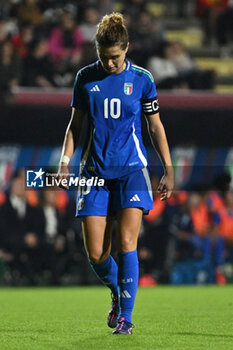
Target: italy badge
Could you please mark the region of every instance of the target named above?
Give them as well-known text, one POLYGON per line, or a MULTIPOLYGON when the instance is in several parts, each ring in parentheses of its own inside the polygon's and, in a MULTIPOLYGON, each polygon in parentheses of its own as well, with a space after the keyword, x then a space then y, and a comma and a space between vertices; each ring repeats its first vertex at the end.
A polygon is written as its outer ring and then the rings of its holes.
POLYGON ((131 95, 133 90, 133 83, 124 83, 124 93, 127 95, 131 95))

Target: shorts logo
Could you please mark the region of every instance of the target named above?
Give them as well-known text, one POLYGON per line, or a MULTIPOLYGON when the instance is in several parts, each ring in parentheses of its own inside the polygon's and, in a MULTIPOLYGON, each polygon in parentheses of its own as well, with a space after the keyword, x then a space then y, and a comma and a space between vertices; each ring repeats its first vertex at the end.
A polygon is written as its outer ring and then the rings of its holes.
POLYGON ((26 187, 30 188, 31 187, 36 188, 43 187, 44 185, 44 176, 45 172, 41 170, 43 169, 41 167, 38 171, 32 170, 27 170, 26 175, 26 187))
POLYGON ((131 202, 134 201, 140 201, 140 199, 136 193, 130 200, 131 202))
POLYGON ((124 83, 124 93, 127 95, 131 95, 133 91, 133 83, 124 83))

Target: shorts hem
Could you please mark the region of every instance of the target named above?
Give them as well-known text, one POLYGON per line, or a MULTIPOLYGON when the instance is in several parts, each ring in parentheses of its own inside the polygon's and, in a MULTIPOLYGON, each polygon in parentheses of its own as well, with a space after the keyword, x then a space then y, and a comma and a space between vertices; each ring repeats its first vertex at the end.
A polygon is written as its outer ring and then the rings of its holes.
POLYGON ((79 214, 76 213, 75 217, 91 216, 102 216, 100 217, 114 216, 114 214, 110 214, 106 213, 102 214, 103 213, 95 213, 91 212, 93 213, 79 213, 81 214, 77 213, 79 214))

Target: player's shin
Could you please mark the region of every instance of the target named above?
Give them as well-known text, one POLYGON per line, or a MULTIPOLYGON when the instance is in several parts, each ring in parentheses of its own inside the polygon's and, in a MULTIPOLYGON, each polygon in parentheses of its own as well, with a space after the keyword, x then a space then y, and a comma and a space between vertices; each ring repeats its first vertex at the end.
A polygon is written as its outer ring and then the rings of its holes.
POLYGON ((129 252, 123 252, 119 253, 118 279, 118 281, 120 292, 120 310, 119 319, 123 318, 128 322, 132 323, 131 318, 138 285, 139 267, 138 261, 137 250, 129 252))
POLYGON ((104 284, 109 288, 110 288, 112 292, 114 297, 118 297, 118 290, 117 281, 118 271, 118 267, 115 261, 112 257, 111 255, 102 263, 98 264, 94 264, 90 262, 90 264, 97 276, 102 282, 104 284))

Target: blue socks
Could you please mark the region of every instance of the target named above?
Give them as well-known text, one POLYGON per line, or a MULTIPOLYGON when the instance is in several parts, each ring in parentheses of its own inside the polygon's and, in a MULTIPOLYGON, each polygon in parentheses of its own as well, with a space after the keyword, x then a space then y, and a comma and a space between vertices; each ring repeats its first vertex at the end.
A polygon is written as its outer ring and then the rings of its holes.
POLYGON ((126 321, 132 323, 132 317, 131 317, 133 309, 138 285, 139 269, 137 250, 129 252, 122 252, 118 254, 119 260, 119 267, 111 255, 101 264, 94 264, 90 263, 92 268, 98 277, 106 286, 110 288, 114 296, 117 297, 120 295, 120 311, 119 318, 124 317, 126 321))
POLYGON ((120 313, 119 318, 124 317, 126 321, 132 323, 131 317, 133 309, 138 285, 139 271, 139 266, 138 261, 137 250, 129 252, 122 252, 118 254, 119 259, 118 272, 118 282, 120 293, 120 313))
POLYGON ((92 264, 90 261, 90 264, 97 276, 102 282, 104 284, 111 289, 112 293, 113 293, 114 297, 118 297, 118 291, 117 280, 118 268, 116 263, 112 256, 110 255, 103 263, 99 264, 92 264))

